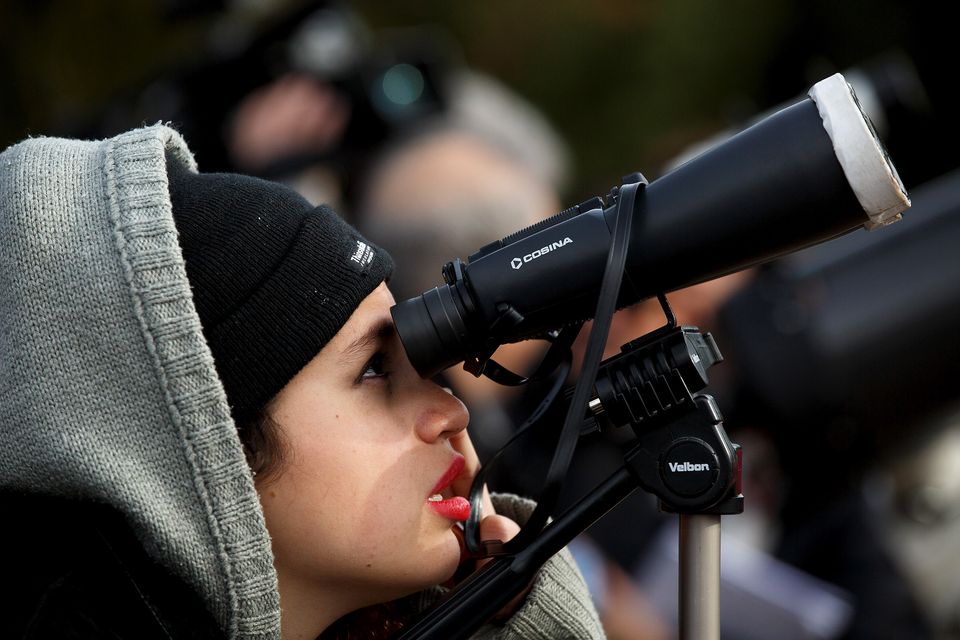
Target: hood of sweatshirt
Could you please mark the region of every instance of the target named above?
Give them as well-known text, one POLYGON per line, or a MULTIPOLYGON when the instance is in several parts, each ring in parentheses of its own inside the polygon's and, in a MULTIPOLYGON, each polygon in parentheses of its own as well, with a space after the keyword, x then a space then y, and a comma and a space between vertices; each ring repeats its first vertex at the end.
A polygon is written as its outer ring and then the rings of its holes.
POLYGON ((195 589, 230 638, 279 638, 280 609, 269 539, 253 481, 193 303, 171 210, 165 152, 196 172, 195 161, 179 133, 159 124, 96 142, 34 137, 0 153, 0 388, 0 488, 106 504, 121 512, 149 555, 195 589))

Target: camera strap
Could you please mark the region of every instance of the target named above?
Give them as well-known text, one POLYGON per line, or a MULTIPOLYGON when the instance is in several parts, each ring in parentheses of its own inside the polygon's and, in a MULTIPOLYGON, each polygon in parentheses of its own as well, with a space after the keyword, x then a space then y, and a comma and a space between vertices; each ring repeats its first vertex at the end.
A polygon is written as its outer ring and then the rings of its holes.
POLYGON ((469 499, 471 507, 469 516, 464 528, 464 538, 467 548, 471 554, 480 557, 494 554, 494 548, 487 550, 484 544, 479 538, 479 525, 482 513, 482 500, 487 474, 494 466, 504 452, 533 427, 538 424, 561 393, 570 371, 572 359, 571 346, 582 326, 582 322, 564 328, 553 341, 549 351, 538 369, 538 376, 542 370, 552 372, 553 380, 549 390, 540 403, 505 444, 483 464, 475 476, 470 489, 469 499), (547 369, 548 361, 551 363, 547 369))
POLYGON ((563 361, 571 358, 571 347, 583 323, 578 322, 563 329, 557 333, 552 332, 540 337, 552 344, 532 374, 525 376, 516 373, 501 365, 489 355, 472 361, 468 360, 464 362, 464 369, 478 377, 482 375, 503 386, 520 386, 547 379, 560 367, 563 361))
MULTIPOLYGON (((603 276, 594 320, 588 340, 584 361, 545 480, 534 511, 516 536, 505 544, 499 541, 479 541, 480 508, 484 475, 482 469, 475 479, 470 492, 471 514, 466 524, 465 539, 469 551, 476 556, 508 555, 524 549, 542 530, 555 508, 580 435, 580 431, 602 357, 623 278, 633 219, 643 209, 643 191, 648 183, 638 173, 630 177, 637 182, 624 183, 610 195, 618 202, 614 217, 614 228, 603 276)), ((526 422, 525 427, 535 423, 544 413, 559 391, 563 381, 561 376, 542 403, 526 422)), ((506 446, 516 440, 518 433, 506 446)))

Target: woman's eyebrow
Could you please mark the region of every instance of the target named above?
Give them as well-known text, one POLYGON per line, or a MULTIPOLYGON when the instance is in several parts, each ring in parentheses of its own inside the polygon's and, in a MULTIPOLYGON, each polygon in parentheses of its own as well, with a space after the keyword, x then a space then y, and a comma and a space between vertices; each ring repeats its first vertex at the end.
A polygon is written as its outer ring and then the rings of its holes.
POLYGON ((365 332, 355 339, 346 347, 341 352, 339 359, 340 364, 346 364, 359 359, 367 353, 372 350, 372 346, 384 341, 394 333, 395 329, 393 322, 389 318, 385 318, 369 327, 365 332))

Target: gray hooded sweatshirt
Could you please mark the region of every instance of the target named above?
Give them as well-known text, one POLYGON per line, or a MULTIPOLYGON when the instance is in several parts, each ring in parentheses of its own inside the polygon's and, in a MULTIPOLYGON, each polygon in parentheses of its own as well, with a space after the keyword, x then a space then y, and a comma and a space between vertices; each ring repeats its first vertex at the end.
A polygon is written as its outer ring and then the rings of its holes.
MULTIPOLYGON (((192 300, 172 213, 167 181, 165 151, 196 171, 195 161, 179 133, 158 124, 94 142, 46 138, 29 139, 0 153, 0 453, 0 488, 106 504, 122 514, 149 556, 194 589, 229 638, 280 638, 280 604, 268 533, 250 472, 192 300)), ((502 638, 600 638, 603 633, 581 576, 566 551, 550 561, 539 573, 525 605, 502 626, 485 628, 481 636, 502 638)), ((497 507, 508 516, 523 519, 529 505, 506 497, 497 507)))

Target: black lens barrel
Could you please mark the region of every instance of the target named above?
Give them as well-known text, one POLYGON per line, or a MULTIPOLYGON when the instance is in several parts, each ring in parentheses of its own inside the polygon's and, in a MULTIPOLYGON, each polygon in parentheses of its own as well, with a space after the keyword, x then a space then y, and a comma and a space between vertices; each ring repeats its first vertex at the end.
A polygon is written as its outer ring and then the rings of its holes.
MULTIPOLYGON (((879 141, 872 134, 841 77, 818 82, 820 103, 810 97, 778 112, 648 185, 634 215, 624 280, 618 307, 758 264, 864 226, 884 224, 910 204, 887 158, 877 168, 865 160, 886 158, 879 141), (863 161, 852 175, 841 159, 852 155, 863 161), (885 204, 884 212, 873 211, 872 200, 885 204), (841 102, 832 113, 825 112, 835 99, 841 102)), ((493 345, 525 339, 593 316, 618 204, 595 199, 490 245, 472 256, 469 264, 444 271, 448 283, 394 307, 395 324, 412 363, 422 376, 430 376, 466 358, 480 357, 493 345), (509 311, 510 323, 504 323, 504 309, 509 311)))

